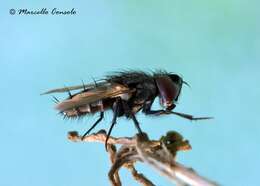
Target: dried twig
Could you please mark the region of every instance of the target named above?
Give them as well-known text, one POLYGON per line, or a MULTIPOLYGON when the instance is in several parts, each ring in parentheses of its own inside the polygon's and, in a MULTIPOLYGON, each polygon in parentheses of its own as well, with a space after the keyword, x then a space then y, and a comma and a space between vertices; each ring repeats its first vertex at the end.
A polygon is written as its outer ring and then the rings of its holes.
MULTIPOLYGON (((107 148, 108 152, 110 155, 110 160, 112 163, 113 164, 115 163, 116 159, 116 155, 117 151, 116 150, 116 146, 112 144, 108 144, 107 148)), ((121 186, 122 185, 120 179, 118 172, 115 172, 113 175, 114 185, 119 186, 121 186)))
POLYGON ((130 171, 132 175, 135 179, 137 181, 143 185, 144 186, 155 186, 153 183, 142 174, 140 173, 138 173, 133 164, 128 164, 130 165, 126 166, 130 171))
MULTIPOLYGON (((134 155, 136 155, 136 151, 134 152, 128 149, 134 149, 130 147, 135 145, 135 142, 133 138, 124 137, 122 138, 117 138, 111 137, 108 141, 108 152, 110 156, 110 159, 112 163, 112 166, 109 172, 109 178, 113 186, 122 186, 118 172, 120 168, 124 166, 125 167, 130 170, 131 173, 135 180, 136 180, 141 184, 144 186, 154 186, 154 184, 142 174, 138 173, 135 168, 133 164, 136 160, 134 155), (116 146, 113 144, 121 144, 123 145, 117 153, 116 149, 116 146)), ((106 139, 106 133, 103 129, 97 133, 87 136, 82 139, 82 137, 78 135, 79 134, 75 131, 69 132, 68 137, 71 141, 78 142, 82 141, 93 142, 99 142, 104 143, 106 139)), ((152 141, 153 146, 158 145, 159 145, 158 141, 152 141)))
MULTIPOLYGON (((107 135, 105 130, 100 130, 99 132, 91 134, 91 135, 86 136, 82 139, 81 135, 80 137, 77 131, 70 131, 68 134, 68 139, 75 142, 83 142, 81 141, 90 142, 97 142, 104 143, 106 139, 107 135)), ((129 145, 134 145, 137 143, 132 139, 134 138, 128 137, 120 137, 118 138, 110 136, 108 140, 108 144, 112 144, 129 145)), ((151 143, 153 143, 153 145, 157 145, 160 143, 156 140, 151 140, 151 143)))
POLYGON ((182 183, 195 186, 216 186, 217 184, 207 179, 202 177, 196 173, 193 169, 189 168, 186 167, 178 163, 174 160, 175 158, 169 151, 165 145, 163 143, 162 146, 163 148, 156 152, 151 153, 143 149, 147 148, 145 143, 137 137, 137 145, 136 147, 141 160, 142 161, 148 164, 153 167, 163 175, 167 176, 169 178, 176 183, 182 183))
MULTIPOLYGON (((175 161, 177 151, 182 150, 187 150, 192 149, 188 141, 183 139, 183 138, 179 133, 175 132, 168 132, 166 136, 164 136, 159 140, 149 140, 146 134, 138 135, 132 138, 124 137, 118 138, 110 137, 108 141, 109 146, 108 150, 112 164, 112 166, 109 172, 109 178, 113 186, 122 186, 118 173, 119 169, 124 166, 130 170, 135 180, 136 180, 144 186, 153 186, 154 184, 148 179, 144 175, 140 174, 135 170, 134 165, 136 161, 144 162, 154 168, 160 173, 179 185, 209 186, 216 186, 217 184, 207 179, 200 176, 192 169, 184 166, 175 161), (122 145, 118 151, 116 151, 115 143, 122 145)), ((92 134, 81 139, 77 132, 70 132, 68 138, 73 141, 77 142, 81 141, 90 142, 99 142, 104 143, 106 139, 106 132, 103 130, 97 133, 92 134)))

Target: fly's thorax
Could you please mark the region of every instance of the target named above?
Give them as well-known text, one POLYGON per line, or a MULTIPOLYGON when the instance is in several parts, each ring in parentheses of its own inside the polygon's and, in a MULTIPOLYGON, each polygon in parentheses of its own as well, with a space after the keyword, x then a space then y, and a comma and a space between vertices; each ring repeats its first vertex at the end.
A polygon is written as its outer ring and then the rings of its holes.
POLYGON ((115 89, 119 92, 121 93, 117 93, 114 97, 113 94, 111 97, 115 98, 115 97, 119 97, 123 100, 127 101, 128 100, 132 97, 132 95, 135 90, 136 89, 131 89, 131 90, 127 87, 123 85, 119 84, 116 84, 115 89))
POLYGON ((131 95, 129 93, 125 93, 118 96, 122 98, 121 99, 126 101, 130 99, 131 95))

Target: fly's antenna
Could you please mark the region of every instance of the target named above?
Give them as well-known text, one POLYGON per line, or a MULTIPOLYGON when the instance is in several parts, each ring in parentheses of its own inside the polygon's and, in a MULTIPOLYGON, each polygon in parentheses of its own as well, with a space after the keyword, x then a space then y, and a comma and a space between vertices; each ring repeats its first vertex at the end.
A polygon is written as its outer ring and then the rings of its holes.
POLYGON ((58 104, 60 101, 54 96, 51 97, 54 99, 51 99, 55 102, 54 103, 58 104))
POLYGON ((182 80, 183 84, 184 84, 190 88, 192 87, 186 82, 187 81, 182 80))

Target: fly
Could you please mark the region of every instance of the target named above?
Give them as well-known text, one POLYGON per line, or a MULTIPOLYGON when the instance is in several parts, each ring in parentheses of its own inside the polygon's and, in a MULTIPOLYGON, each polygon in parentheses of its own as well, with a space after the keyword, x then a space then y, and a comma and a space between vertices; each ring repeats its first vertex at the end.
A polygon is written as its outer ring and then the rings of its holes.
POLYGON ((211 119, 211 117, 194 117, 191 115, 172 111, 176 106, 183 84, 189 85, 178 75, 173 73, 169 73, 165 71, 159 71, 152 73, 147 73, 140 71, 124 71, 107 76, 98 82, 90 84, 54 89, 43 93, 44 94, 68 92, 69 96, 66 100, 60 101, 55 97, 54 97, 56 104, 55 108, 66 118, 76 118, 88 115, 89 114, 99 113, 100 115, 97 121, 86 131, 82 137, 83 138, 93 130, 104 117, 104 112, 108 110, 113 110, 113 116, 110 128, 109 128, 105 145, 107 148, 107 142, 114 126, 115 126, 118 117, 124 116, 127 118, 132 119, 135 126, 139 133, 142 133, 139 123, 135 115, 140 111, 147 115, 155 115, 155 116, 172 114, 191 120, 196 120, 211 119), (160 104, 163 109, 157 110, 152 110, 151 108, 156 97, 159 97, 160 104), (82 89, 79 93, 71 94, 70 90, 78 90, 82 89))

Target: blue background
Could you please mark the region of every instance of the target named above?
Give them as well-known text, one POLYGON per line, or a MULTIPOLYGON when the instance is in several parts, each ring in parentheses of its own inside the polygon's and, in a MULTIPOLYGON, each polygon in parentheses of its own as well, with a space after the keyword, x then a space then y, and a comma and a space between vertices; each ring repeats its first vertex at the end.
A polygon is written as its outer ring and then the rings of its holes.
MULTIPOLYGON (((9 1, 0 3, 0 85, 1 89, 0 126, 0 168, 0 185, 5 186, 65 186, 108 185, 107 172, 111 166, 103 144, 72 143, 66 139, 67 131, 76 130, 83 133, 99 116, 87 117, 82 121, 64 121, 53 109, 53 103, 50 96, 40 96, 40 93, 52 88, 81 84, 81 80, 92 83, 92 77, 99 78, 112 71, 123 69, 133 69, 146 70, 163 69, 180 74, 193 88, 184 87, 176 111, 202 116, 214 116, 215 120, 196 122, 192 122, 173 116, 156 118, 138 114, 142 129, 155 139, 169 130, 177 130, 190 140, 193 150, 179 154, 178 161, 197 170, 199 173, 224 185, 259 185, 260 152, 259 147, 259 102, 260 88, 259 83, 260 55, 259 51, 260 47, 259 2, 255 0, 249 1, 242 0, 196 1, 115 1, 9 1), (51 9, 55 7, 62 10, 76 9, 77 14, 73 16, 31 15, 9 15, 9 9, 26 8, 30 10, 51 9)), ((121 118, 113 132, 113 136, 132 136, 136 131, 132 122, 121 118)), ((157 185, 170 185, 169 181, 141 163, 136 167, 157 185)), ((138 185, 127 171, 122 168, 121 173, 123 185, 138 185)), ((111 119, 111 113, 107 112, 105 119, 95 130, 103 128, 108 129, 111 119)))

